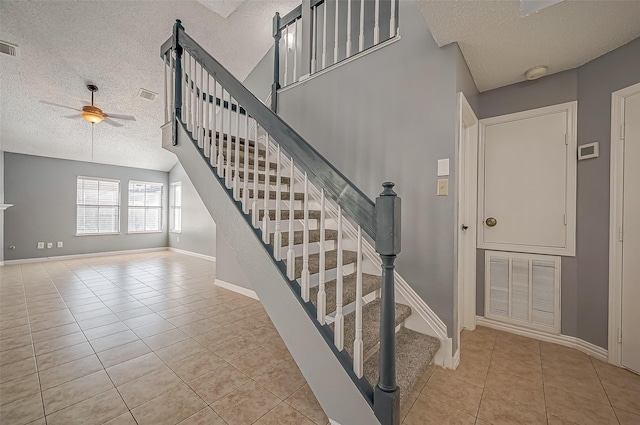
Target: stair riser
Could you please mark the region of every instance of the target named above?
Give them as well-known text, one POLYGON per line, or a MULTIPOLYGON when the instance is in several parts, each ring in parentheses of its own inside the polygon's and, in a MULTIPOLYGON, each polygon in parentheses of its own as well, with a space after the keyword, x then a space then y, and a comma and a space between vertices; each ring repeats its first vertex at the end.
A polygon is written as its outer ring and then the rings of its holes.
MULTIPOLYGON (((304 230, 303 220, 294 220, 294 231, 304 230)), ((309 220, 309 230, 318 230, 319 224, 317 220, 309 220)), ((289 220, 281 220, 281 232, 289 231, 288 226, 289 220)), ((267 232, 274 233, 275 231, 275 221, 271 220, 270 219, 267 232)), ((262 216, 260 216, 260 221, 262 220, 262 216)))
MULTIPOLYGON (((327 269, 325 272, 325 283, 330 281, 336 279, 337 275, 337 267, 332 269, 327 269)), ((356 267, 355 269, 355 264, 351 264, 347 265, 343 265, 343 276, 348 275, 355 273, 356 267)), ((310 287, 319 285, 319 273, 314 274, 310 274, 310 287)), ((300 279, 297 280, 300 281, 300 279)))
MULTIPOLYGON (((371 293, 363 295, 363 306, 377 299, 380 295, 380 289, 371 293)), ((356 305, 355 301, 351 303, 343 306, 343 316, 347 316, 355 313, 356 305)), ((333 323, 335 314, 336 306, 327 306, 327 323, 333 323)), ((396 328, 396 333, 404 324, 403 320, 396 328)), ((350 343, 352 346, 352 341, 346 341, 345 339, 345 344, 350 343)))
MULTIPOLYGON (((277 205, 277 201, 273 200, 267 200, 268 209, 275 210, 277 205)), ((303 210, 303 203, 300 201, 294 201, 294 210, 303 210)), ((289 210, 289 201, 286 201, 286 204, 281 201, 280 207, 282 211, 289 210)), ((264 209, 264 199, 258 199, 258 209, 264 209)))

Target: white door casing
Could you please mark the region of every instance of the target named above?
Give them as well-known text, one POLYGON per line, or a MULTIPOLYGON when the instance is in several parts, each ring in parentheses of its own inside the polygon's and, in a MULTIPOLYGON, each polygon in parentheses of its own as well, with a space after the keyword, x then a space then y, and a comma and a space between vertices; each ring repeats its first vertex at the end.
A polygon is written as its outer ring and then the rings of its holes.
POLYGON ((478 120, 463 93, 458 93, 457 116, 457 154, 456 163, 458 204, 457 237, 457 278, 458 334, 463 328, 471 330, 475 329, 476 317, 476 244, 477 170, 478 128, 478 120))
POLYGON ((575 255, 576 143, 576 120, 577 102, 571 102, 543 108, 480 120, 480 130, 478 195, 478 247, 487 249, 571 256, 575 255), (486 219, 495 218, 495 226, 488 225, 486 219))
POLYGON ((612 94, 611 170, 610 261, 609 268, 610 280, 609 303, 609 362, 615 365, 626 367, 640 373, 640 334, 636 331, 640 325, 640 311, 637 307, 637 301, 640 297, 640 210, 640 170, 637 165, 640 160, 640 83, 612 94))

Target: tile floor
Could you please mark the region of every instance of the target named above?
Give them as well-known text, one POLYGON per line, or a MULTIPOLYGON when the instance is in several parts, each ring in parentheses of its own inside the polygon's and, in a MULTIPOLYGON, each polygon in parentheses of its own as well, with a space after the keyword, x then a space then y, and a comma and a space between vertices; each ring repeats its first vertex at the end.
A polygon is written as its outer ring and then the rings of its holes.
MULTIPOLYGON (((325 425, 327 419, 259 302, 212 285, 215 264, 171 252, 150 253, 0 267, 0 424, 190 424, 325 425)), ((448 424, 504 425, 519 424, 605 424, 640 425, 640 377, 596 360, 574 350, 480 327, 475 332, 463 332, 461 364, 455 372, 430 366, 401 412, 404 425, 448 424)))

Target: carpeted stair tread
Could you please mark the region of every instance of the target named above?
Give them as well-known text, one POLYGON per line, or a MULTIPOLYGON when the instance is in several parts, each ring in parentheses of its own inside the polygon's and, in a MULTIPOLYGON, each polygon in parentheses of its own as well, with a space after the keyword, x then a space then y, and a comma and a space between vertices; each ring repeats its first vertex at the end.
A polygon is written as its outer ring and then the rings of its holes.
MULTIPOLYGON (((290 191, 281 191, 281 200, 289 201, 290 197, 290 191)), ((304 194, 295 192, 294 195, 294 200, 300 201, 304 201, 304 194)), ((276 200, 276 190, 269 190, 269 200, 276 200)), ((264 190, 259 190, 258 195, 259 199, 264 199, 264 190)), ((254 191, 253 189, 249 189, 249 197, 253 199, 253 195, 254 191)), ((240 192, 239 196, 242 197, 243 193, 243 188, 240 188, 240 192)))
MULTIPOLYGON (((280 183, 284 185, 288 185, 291 179, 288 177, 281 176, 280 183)), ((248 173, 248 183, 254 183, 254 173, 252 169, 248 173)), ((258 182, 264 184, 265 178, 265 173, 258 173, 258 182)), ((271 184, 277 184, 277 175, 270 175, 269 180, 271 184)), ((244 179, 244 171, 240 170, 238 174, 242 182, 244 179)), ((235 171, 232 168, 232 176, 235 175, 235 171)))
MULTIPOLYGON (((309 220, 319 220, 321 213, 319 210, 309 210, 309 220)), ((294 219, 299 220, 304 219, 304 210, 294 210, 294 219)), ((282 209, 281 211, 280 220, 289 220, 289 209, 282 209)), ((269 217, 271 221, 276 219, 276 209, 269 209, 269 217)), ((261 221, 264 214, 264 209, 259 209, 258 217, 259 217, 261 221)))
MULTIPOLYGON (((265 171, 265 160, 259 160, 258 167, 258 171, 265 171)), ((255 170, 254 163, 254 159, 250 158, 248 162, 248 167, 251 171, 255 170)), ((277 170, 277 164, 270 161, 269 166, 270 170, 274 171, 277 170)), ((235 154, 233 154, 229 163, 231 168, 234 168, 235 162, 235 154)), ((243 155, 240 155, 239 167, 241 170, 244 166, 244 162, 243 155)), ((223 156, 224 160, 224 165, 226 168, 227 161, 226 156, 223 156)))
MULTIPOLYGON (((309 230, 309 243, 316 243, 320 241, 320 230, 309 230)), ((303 243, 304 231, 300 230, 298 231, 294 231, 294 245, 300 245, 303 243)), ((328 228, 325 232, 325 241, 331 241, 329 240, 337 241, 337 230, 328 230, 328 228)), ((282 232, 282 246, 287 246, 288 242, 289 234, 288 232, 282 232)), ((270 244, 273 245, 274 243, 274 233, 270 233, 270 244)))
MULTIPOLYGON (((396 339, 395 343, 396 351, 396 378, 397 384, 400 388, 400 401, 401 405, 406 401, 438 350, 440 346, 440 342, 438 339, 403 327, 396 334, 396 339)), ((364 362, 364 375, 373 386, 377 384, 379 373, 378 367, 379 361, 379 354, 377 353, 364 362)))
MULTIPOLYGON (((330 270, 337 267, 337 250, 333 250, 325 252, 325 270, 330 270)), ((319 270, 319 253, 309 255, 309 269, 310 275, 318 274, 319 270)), ((357 258, 357 252, 351 251, 343 250, 343 265, 354 263, 357 258)), ((302 274, 303 261, 303 257, 295 257, 295 277, 300 278, 302 274)), ((286 256, 286 248, 283 252, 283 256, 286 256)))
MULTIPOLYGON (((356 300, 356 273, 353 273, 343 278, 343 305, 348 305, 352 303, 356 300)), ((381 288, 381 277, 364 273, 362 274, 362 291, 363 297, 381 288)), ((326 302, 326 310, 327 314, 334 312, 336 307, 336 279, 326 283, 325 282, 326 302)), ((317 308, 317 295, 319 290, 319 286, 310 287, 310 299, 317 308)))
MULTIPOLYGON (((363 306, 362 312, 363 337, 363 351, 365 355, 372 349, 376 347, 379 341, 380 323, 380 300, 379 298, 363 306)), ((344 340, 345 348, 349 354, 353 357, 353 342, 355 338, 355 311, 344 317, 344 340)), ((395 305, 395 325, 398 326, 411 314, 411 307, 397 303, 395 305)), ((332 324, 332 330, 334 325, 332 324)))

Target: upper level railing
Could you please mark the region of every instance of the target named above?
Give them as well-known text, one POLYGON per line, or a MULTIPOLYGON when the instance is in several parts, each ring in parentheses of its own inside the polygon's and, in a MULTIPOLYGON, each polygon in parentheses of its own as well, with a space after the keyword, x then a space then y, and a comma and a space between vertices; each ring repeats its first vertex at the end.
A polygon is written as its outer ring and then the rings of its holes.
MULTIPOLYGON (((250 153, 248 139, 255 141, 253 166, 254 202, 258 199, 259 170, 262 165, 265 172, 262 241, 269 244, 269 203, 271 187, 269 152, 272 140, 277 146, 276 205, 276 233, 279 232, 280 210, 281 153, 290 160, 289 201, 294 200, 294 165, 305 173, 305 214, 305 246, 308 245, 308 199, 307 180, 322 189, 322 194, 338 205, 338 223, 343 214, 375 241, 375 248, 382 260, 382 282, 380 302, 380 319, 379 380, 374 390, 372 404, 376 415, 384 425, 396 425, 399 421, 399 392, 395 378, 395 332, 394 261, 400 250, 400 200, 392 189, 394 183, 383 183, 384 190, 375 203, 341 173, 283 120, 257 98, 239 81, 185 32, 179 20, 173 28, 173 36, 162 45, 161 56, 165 64, 165 117, 172 122, 174 146, 178 143, 178 125, 188 132, 222 183, 228 188, 233 187, 233 196, 237 201, 241 188, 244 199, 240 212, 247 214, 249 162, 250 153), (258 156, 260 150, 257 144, 259 131, 265 134, 265 159, 262 163, 258 156), (238 177, 242 171, 244 187, 240 188, 238 177), (244 172, 239 168, 242 156, 244 161, 244 172), (241 143, 245 147, 242 155, 240 151, 241 143), (215 109, 220 104, 219 114, 215 109)), ((300 301, 309 310, 308 268, 305 287, 305 264, 308 260, 308 252, 304 251, 303 258, 302 294, 300 301)), ((289 245, 292 256, 294 211, 290 209, 289 245)), ((274 259, 279 262, 283 256, 276 236, 274 259)), ((260 211, 260 205, 252 205, 254 224, 260 211)), ((335 337, 338 352, 343 350, 343 337, 335 337)), ((341 276, 342 255, 338 255, 338 276, 341 276)), ((356 374, 359 380, 362 376, 362 361, 356 374)), ((287 266, 292 268, 293 256, 287 259, 287 266)), ((287 278, 294 279, 293 273, 287 269, 287 278)), ((336 317, 336 336, 341 327, 336 317)), ((361 304, 355 318, 362 315, 361 304)), ((340 240, 338 236, 338 252, 341 252, 340 240)), ((336 301, 340 312, 342 301, 336 301)))
POLYGON ((274 55, 274 78, 272 86, 272 110, 277 111, 277 90, 302 80, 314 74, 339 63, 398 35, 398 20, 399 0, 304 0, 301 5, 281 18, 277 12, 273 19, 274 55))

